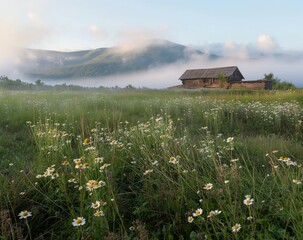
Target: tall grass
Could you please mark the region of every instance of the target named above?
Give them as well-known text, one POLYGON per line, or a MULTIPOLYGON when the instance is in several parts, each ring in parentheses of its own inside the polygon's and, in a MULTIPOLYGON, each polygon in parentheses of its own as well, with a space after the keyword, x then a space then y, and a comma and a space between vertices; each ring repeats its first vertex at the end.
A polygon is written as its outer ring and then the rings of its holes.
POLYGON ((2 150, 1 171, 1 213, 2 237, 15 239, 19 237, 55 239, 67 238, 72 239, 202 239, 277 239, 302 238, 301 190, 302 186, 302 102, 301 92, 199 91, 146 91, 100 92, 2 92, 0 96, 2 103, 0 110, 4 117, 1 121, 1 146, 12 142, 2 150), (33 216, 19 220, 18 213, 23 210, 31 211, 33 216), (72 222, 79 217, 85 218, 85 225, 73 226, 72 222), (235 224, 240 224, 241 228, 236 231, 235 224))

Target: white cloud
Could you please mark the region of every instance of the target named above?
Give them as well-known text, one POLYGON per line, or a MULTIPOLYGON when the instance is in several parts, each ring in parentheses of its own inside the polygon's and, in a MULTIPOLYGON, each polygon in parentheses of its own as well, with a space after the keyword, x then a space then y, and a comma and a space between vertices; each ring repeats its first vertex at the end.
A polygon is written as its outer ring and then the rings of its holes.
POLYGON ((20 62, 20 58, 19 56, 22 51, 22 48, 27 47, 34 46, 34 44, 43 42, 45 40, 50 36, 52 31, 46 27, 40 22, 36 24, 36 19, 34 19, 34 15, 30 15, 30 17, 34 22, 30 21, 29 23, 19 23, 12 21, 1 21, 0 24, 0 68, 1 74, 4 74, 12 76, 16 75, 16 67, 20 62))
POLYGON ((229 41, 224 44, 224 56, 232 56, 236 58, 243 59, 244 59, 248 58, 247 47, 247 46, 243 44, 239 44, 229 41))
POLYGON ((90 31, 94 38, 97 38, 99 40, 107 39, 108 38, 108 34, 106 30, 105 29, 98 26, 99 25, 92 24, 89 28, 90 31))
POLYGON ((279 46, 274 38, 268 35, 263 34, 259 36, 257 40, 257 49, 265 52, 269 52, 274 50, 278 48, 279 46))
MULTIPOLYGON (((132 51, 139 52, 145 49, 155 42, 155 39, 164 39, 167 34, 170 28, 166 25, 162 25, 155 29, 155 30, 144 28, 135 28, 127 30, 122 30, 118 32, 117 36, 119 40, 118 41, 118 46, 116 50, 121 53, 124 53, 132 51)), ((156 41, 157 45, 161 43, 161 41, 156 41)))

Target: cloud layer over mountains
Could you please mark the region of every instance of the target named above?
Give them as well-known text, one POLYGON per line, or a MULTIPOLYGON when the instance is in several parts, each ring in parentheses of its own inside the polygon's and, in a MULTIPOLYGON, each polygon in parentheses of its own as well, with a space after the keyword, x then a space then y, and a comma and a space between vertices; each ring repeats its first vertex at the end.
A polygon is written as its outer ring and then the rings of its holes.
MULTIPOLYGON (((19 47, 23 44, 17 39, 30 42, 34 38, 39 39, 40 34, 44 35, 44 29, 37 26, 37 36, 29 36, 20 29, 20 33, 12 32, 10 36, 5 36, 4 31, 0 31, 2 54, 0 60, 0 67, 1 75, 6 75, 24 80, 33 81, 39 78, 48 83, 53 84, 63 83, 87 86, 118 86, 122 87, 131 84, 137 87, 163 88, 180 84, 179 77, 186 69, 197 68, 208 68, 224 66, 238 66, 246 80, 262 79, 264 74, 272 72, 276 76, 283 80, 293 83, 299 87, 303 87, 303 72, 301 67, 303 62, 303 52, 297 51, 288 51, 279 46, 275 39, 267 35, 261 35, 254 43, 242 44, 232 42, 204 44, 200 46, 192 46, 188 47, 162 40, 152 40, 144 34, 136 39, 130 37, 129 40, 113 48, 101 49, 71 53, 62 53, 47 51, 24 50, 19 47), (11 36, 15 37, 16 41, 11 41, 11 36), (68 73, 74 71, 73 75, 68 73)), ((99 32, 98 28, 92 26, 92 31, 99 32)))

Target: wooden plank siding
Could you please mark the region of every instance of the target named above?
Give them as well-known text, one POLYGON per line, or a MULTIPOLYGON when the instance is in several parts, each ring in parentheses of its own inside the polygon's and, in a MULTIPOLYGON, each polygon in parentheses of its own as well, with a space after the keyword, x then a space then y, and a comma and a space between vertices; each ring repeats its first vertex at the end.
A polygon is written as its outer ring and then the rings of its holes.
POLYGON ((272 83, 271 81, 261 80, 257 80, 253 81, 246 81, 232 82, 229 87, 232 89, 243 89, 260 90, 271 90, 272 88, 272 83))
POLYGON ((196 79, 194 80, 182 80, 182 81, 184 88, 190 89, 197 88, 220 88, 220 80, 216 79, 196 79))

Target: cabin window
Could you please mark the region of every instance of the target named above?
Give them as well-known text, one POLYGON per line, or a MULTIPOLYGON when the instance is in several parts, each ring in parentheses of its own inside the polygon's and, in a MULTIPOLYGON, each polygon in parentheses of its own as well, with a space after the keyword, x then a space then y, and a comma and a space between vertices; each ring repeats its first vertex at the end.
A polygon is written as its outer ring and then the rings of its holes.
POLYGON ((210 84, 213 84, 214 83, 214 79, 210 79, 210 84))

